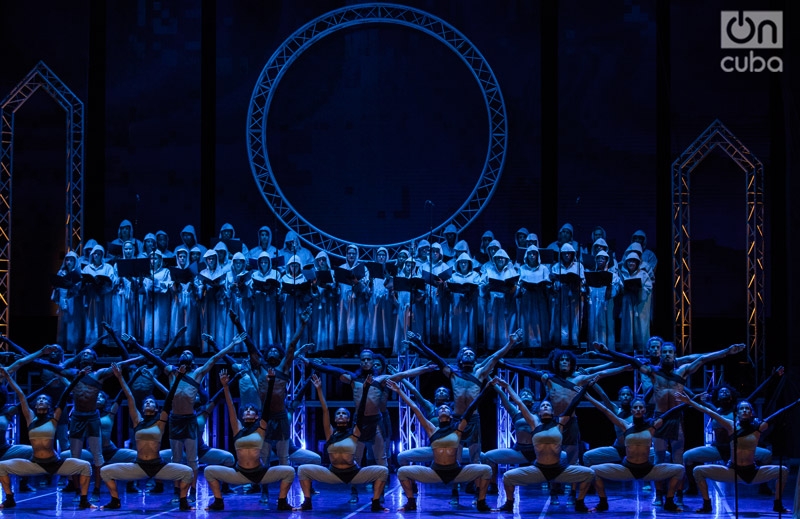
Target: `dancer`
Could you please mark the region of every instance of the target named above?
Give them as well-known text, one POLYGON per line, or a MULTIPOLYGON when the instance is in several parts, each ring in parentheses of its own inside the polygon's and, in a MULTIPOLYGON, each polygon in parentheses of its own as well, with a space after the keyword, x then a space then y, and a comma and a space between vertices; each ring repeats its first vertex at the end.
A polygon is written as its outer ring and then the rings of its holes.
MULTIPOLYGON (((230 344, 210 357, 200 368, 194 368, 194 356, 192 352, 187 350, 182 352, 179 358, 179 365, 189 374, 181 379, 174 400, 174 407, 169 414, 169 429, 170 445, 174 459, 181 460, 185 449, 187 462, 192 469, 196 481, 198 470, 197 438, 199 434, 194 406, 200 387, 200 383, 217 361, 223 358, 225 354, 245 339, 247 333, 241 333, 232 340, 230 344)), ((160 367, 162 372, 174 378, 177 368, 168 364, 150 351, 141 346, 131 336, 123 335, 122 340, 130 344, 147 358, 160 367)), ((173 379, 172 384, 177 384, 173 379)))
MULTIPOLYGON (((103 457, 106 465, 118 463, 129 463, 135 461, 137 454, 135 450, 124 448, 118 448, 111 439, 111 435, 114 425, 115 420, 125 393, 121 390, 114 400, 109 402, 107 393, 99 391, 97 398, 97 405, 100 415, 100 422, 103 457)), ((98 500, 100 493, 101 469, 95 472, 95 483, 92 500, 98 500)))
POLYGON ((644 399, 636 396, 631 403, 632 419, 630 423, 618 417, 614 412, 591 396, 586 396, 588 400, 599 410, 617 427, 624 430, 625 456, 620 463, 604 463, 593 465, 592 468, 595 472, 595 487, 600 500, 597 506, 598 511, 608 510, 608 503, 603 480, 626 481, 637 479, 648 481, 660 481, 668 479, 669 483, 665 501, 663 506, 665 511, 677 512, 681 510, 673 499, 685 473, 682 465, 662 462, 654 465, 650 459, 650 447, 656 430, 672 415, 679 413, 682 406, 677 406, 662 414, 662 416, 654 420, 645 419, 646 407, 644 399))
MULTIPOLYGON (((468 347, 461 349, 457 357, 457 367, 448 363, 423 343, 420 335, 409 331, 407 343, 420 351, 422 355, 432 361, 434 365, 438 367, 446 378, 450 379, 454 401, 453 413, 458 416, 464 416, 467 408, 472 404, 500 360, 505 355, 522 339, 522 330, 517 330, 509 336, 508 342, 501 348, 484 360, 476 364, 476 355, 474 350, 468 347)), ((476 412, 470 415, 466 429, 459 435, 460 441, 470 450, 470 461, 474 464, 480 461, 481 444, 480 415, 476 412)))
MULTIPOLYGON (((658 367, 645 364, 640 360, 616 351, 609 350, 605 345, 594 343, 594 347, 616 361, 629 364, 646 376, 652 384, 657 414, 663 413, 676 406, 675 392, 684 390, 688 377, 699 369, 706 363, 742 352, 745 344, 735 344, 723 350, 702 355, 686 364, 676 367, 675 363, 676 349, 673 343, 664 343, 661 348, 661 363, 658 367)), ((674 413, 664 420, 656 432, 654 443, 657 463, 663 463, 666 458, 666 451, 670 452, 674 463, 683 465, 684 438, 681 413, 674 413)), ((679 489, 678 496, 680 501, 683 493, 679 489)), ((659 502, 661 496, 657 494, 656 498, 659 502)))
POLYGON ((462 466, 457 463, 461 453, 461 439, 468 427, 469 421, 486 391, 485 387, 470 404, 461 418, 455 425, 453 409, 446 404, 437 408, 438 420, 438 427, 429 421, 416 405, 393 381, 388 381, 387 386, 398 395, 410 408, 430 438, 430 445, 433 450, 433 462, 431 467, 419 465, 401 467, 396 475, 402 486, 407 499, 406 504, 398 511, 405 512, 414 511, 418 508, 413 489, 413 482, 426 483, 466 483, 478 480, 478 498, 476 506, 478 511, 483 512, 491 511, 485 499, 491 474, 491 467, 483 464, 469 464, 462 466))
MULTIPOLYGON (((98 395, 102 388, 103 381, 113 375, 111 368, 104 368, 93 371, 97 358, 96 352, 91 349, 87 348, 78 355, 79 369, 71 368, 61 370, 60 376, 73 377, 74 383, 73 400, 74 406, 69 418, 69 444, 72 458, 80 458, 85 441, 93 458, 93 469, 96 474, 105 463, 102 451, 101 428, 100 417, 98 411, 98 395)), ((122 361, 118 365, 122 368, 135 364, 144 359, 139 356, 122 361)))
MULTIPOLYGON (((533 442, 533 429, 528 423, 521 408, 509 401, 506 391, 502 391, 498 385, 493 386, 499 397, 503 406, 510 416, 516 440, 512 449, 493 449, 482 455, 482 461, 492 467, 492 478, 490 486, 495 485, 499 465, 517 465, 532 463, 536 460, 536 454, 533 442)), ((524 386, 519 392, 520 400, 530 414, 534 409, 535 399, 532 390, 524 386)))
POLYGON ((563 432, 572 418, 572 414, 598 376, 595 376, 577 392, 567 408, 560 415, 556 415, 552 404, 544 399, 540 404, 536 415, 532 414, 520 397, 507 382, 496 377, 492 383, 504 389, 519 409, 531 430, 535 461, 533 465, 510 470, 503 475, 503 482, 507 501, 498 510, 514 512, 515 487, 521 485, 531 485, 547 481, 559 483, 580 483, 574 505, 575 512, 588 512, 583 500, 595 475, 591 468, 574 465, 567 465, 561 458, 563 432))
MULTIPOLYGON (((437 410, 439 406, 448 405, 452 407, 453 403, 453 399, 450 389, 443 386, 436 389, 434 393, 434 400, 432 402, 424 398, 416 387, 412 383, 404 379, 400 381, 404 387, 413 395, 415 400, 427 419, 436 426, 438 427, 438 415, 437 410)), ((419 447, 411 449, 407 448, 397 454, 397 462, 401 467, 413 463, 428 463, 432 461, 433 457, 433 448, 429 447, 419 447)), ((469 453, 469 449, 463 447, 461 461, 463 463, 469 463, 470 458, 469 453)), ((458 493, 456 489, 455 494, 457 500, 458 493)))
MULTIPOLYGON (((297 345, 307 326, 312 314, 312 308, 310 304, 299 316, 300 325, 289 342, 285 351, 279 345, 271 345, 265 349, 265 355, 262 355, 248 337, 243 338, 249 352, 249 359, 240 363, 233 363, 231 368, 242 375, 239 381, 239 391, 242 405, 247 404, 260 408, 261 404, 266 396, 267 382, 267 369, 273 369, 276 375, 274 395, 270 402, 270 419, 262 457, 264 462, 268 463, 271 448, 275 448, 282 465, 288 465, 289 420, 285 405, 287 397, 287 387, 290 380, 290 372, 296 356, 301 356, 313 344, 306 344, 299 349, 297 345)), ((232 312, 231 318, 238 330, 242 332, 241 324, 232 312)))
MULTIPOLYGON (((424 398, 414 384, 405 379, 400 382, 412 395, 429 421, 438 427, 438 415, 437 410, 439 406, 446 405, 453 406, 453 400, 450 388, 442 386, 436 389, 434 393, 434 401, 431 402, 424 398)), ((413 463, 430 463, 433 459, 433 449, 429 446, 407 449, 397 454, 397 462, 401 467, 413 463)), ((459 484, 454 484, 452 489, 450 503, 452 505, 458 505, 459 499, 459 484)), ((460 463, 465 464, 470 464, 469 448, 463 447, 460 463)), ((496 493, 496 485, 493 478, 487 493, 496 493)), ((416 484, 414 484, 415 489, 416 493, 416 484)))
POLYGON ((260 419, 256 405, 244 404, 238 415, 234 406, 229 386, 230 379, 227 370, 222 370, 219 376, 223 389, 234 441, 237 462, 234 468, 218 465, 207 466, 204 473, 215 499, 206 510, 224 510, 224 503, 219 481, 230 484, 245 484, 249 482, 262 485, 281 480, 277 511, 292 511, 287 499, 288 492, 294 479, 294 471, 290 466, 283 464, 269 468, 261 461, 263 443, 269 426, 270 404, 273 398, 273 390, 276 378, 276 370, 268 369, 268 388, 266 397, 261 406, 260 419))
POLYGON ((367 400, 363 419, 358 423, 360 431, 356 453, 356 459, 361 459, 366 445, 371 442, 376 463, 387 467, 386 444, 390 439, 384 437, 383 431, 380 425, 381 418, 380 405, 383 398, 383 387, 389 380, 397 381, 403 378, 412 377, 432 371, 436 366, 427 365, 388 375, 374 376, 374 353, 368 349, 364 349, 360 354, 360 369, 354 373, 319 362, 310 362, 302 356, 302 359, 310 369, 338 377, 341 382, 352 387, 355 408, 360 407, 362 399, 367 400), (364 382, 368 378, 373 379, 369 392, 364 386, 364 382))
MULTIPOLYGON (((350 412, 343 408, 336 409, 333 427, 332 425, 321 381, 317 375, 312 375, 311 380, 316 389, 321 408, 323 424, 326 440, 325 448, 330 460, 329 467, 307 464, 301 465, 298 470, 298 476, 304 497, 300 510, 312 510, 312 480, 330 484, 355 484, 373 483, 373 496, 371 504, 371 512, 389 511, 382 506, 380 501, 388 476, 388 467, 379 465, 360 468, 356 462, 356 449, 361 433, 360 425, 363 421, 367 399, 362 397, 357 408, 355 421, 351 420, 350 412)), ((370 376, 364 380, 363 391, 368 392, 374 379, 370 376)))
MULTIPOLYGON (((721 424, 714 420, 711 424, 714 439, 711 445, 693 448, 684 453, 684 461, 687 471, 689 486, 686 495, 697 495, 698 490, 693 475, 693 467, 706 463, 712 463, 720 461, 729 462, 731 457, 730 443, 731 439, 726 430, 721 424)), ((735 389, 726 384, 721 384, 712 390, 710 400, 714 410, 720 415, 729 420, 734 420, 736 403, 740 399, 735 389)), ((758 394, 773 380, 783 375, 783 367, 779 367, 751 394, 743 400, 750 402, 754 401, 758 394)), ((772 455, 770 451, 761 447, 756 447, 755 460, 759 465, 767 464, 770 460, 772 455)))
MULTIPOLYGON (((615 423, 614 425, 616 437, 613 446, 598 447, 585 452, 583 456, 583 463, 588 467, 603 463, 608 463, 621 462, 625 455, 624 437, 624 433, 627 427, 621 427, 615 423)), ((631 405, 633 399, 635 395, 632 389, 628 386, 624 386, 618 390, 618 400, 615 406, 609 407, 616 416, 627 423, 630 422, 632 414, 631 405)), ((643 400, 647 401, 646 395, 643 400)))
MULTIPOLYGON (((577 373, 577 360, 574 354, 570 351, 555 349, 549 357, 549 366, 552 371, 545 376, 546 373, 505 361, 499 363, 503 367, 534 379, 544 384, 547 392, 546 398, 553 408, 554 415, 565 416, 566 410, 573 398, 576 388, 585 384, 592 378, 596 376, 597 380, 620 373, 626 370, 628 366, 617 366, 608 368, 592 374, 577 373)), ((571 417, 564 426, 562 443, 570 465, 578 462, 578 447, 580 443, 580 431, 576 415, 571 417)))
POLYGON ((193 478, 192 468, 176 463, 165 463, 160 456, 161 440, 168 421, 177 389, 186 373, 187 366, 183 365, 179 368, 165 400, 163 408, 159 411, 155 399, 147 396, 142 404, 142 413, 137 409, 136 401, 117 364, 112 364, 111 368, 128 400, 129 415, 134 427, 136 437, 137 453, 135 462, 119 463, 104 466, 101 471, 101 475, 111 494, 111 501, 102 508, 107 509, 117 509, 121 508, 116 480, 138 480, 148 478, 171 481, 181 480, 179 507, 183 511, 192 510, 187 499, 188 490, 193 478))
POLYGON ((761 435, 785 413, 800 404, 800 398, 761 421, 755 418, 752 405, 747 400, 737 403, 735 420, 727 419, 711 409, 693 402, 685 393, 679 391, 674 394, 676 399, 708 415, 723 427, 732 439, 732 457, 727 466, 715 465, 703 465, 695 467, 693 472, 703 500, 703 506, 695 511, 701 513, 712 513, 712 508, 708 488, 707 479, 728 483, 742 481, 747 484, 757 484, 778 479, 773 505, 773 511, 781 513, 789 513, 782 503, 782 494, 788 475, 788 467, 776 465, 757 466, 755 462, 756 448, 761 435))
MULTIPOLYGON (((269 463, 271 452, 275 450, 280 465, 289 466, 290 419, 285 404, 288 396, 287 391, 291 378, 291 374, 296 356, 300 356, 314 344, 306 344, 298 348, 300 339, 305 333, 312 314, 312 309, 310 304, 299 316, 300 324, 287 346, 285 351, 277 345, 270 346, 266 352, 265 362, 260 362, 251 355, 249 375, 254 376, 258 386, 260 399, 255 402, 248 400, 243 401, 259 408, 262 402, 267 402, 269 409, 265 419, 267 423, 264 440, 262 444, 261 460, 265 464, 269 463), (274 372, 273 387, 273 395, 267 400, 262 388, 267 384, 268 369, 274 372)), ((267 489, 266 483, 262 488, 261 502, 268 502, 267 489)), ((240 396, 242 386, 240 381, 240 396)))
POLYGON ((69 384, 54 408, 50 397, 44 394, 37 396, 33 412, 27 402, 26 396, 5 368, 0 368, 0 378, 6 381, 15 393, 20 403, 22 414, 26 421, 29 439, 33 452, 32 459, 14 459, 0 462, 0 482, 6 497, 0 508, 12 508, 16 506, 9 475, 30 476, 45 474, 67 476, 79 476, 80 494, 79 509, 93 508, 88 499, 88 491, 91 474, 91 463, 76 458, 60 459, 55 447, 56 432, 59 419, 66 405, 67 398, 82 377, 89 373, 90 367, 85 367, 69 384))
MULTIPOLYGON (((8 430, 14 416, 20 412, 21 408, 20 404, 12 405, 7 405, 8 397, 8 393, 5 385, 0 386, 0 461, 4 461, 14 459, 31 459, 33 455, 33 448, 29 445, 9 443, 7 437, 8 430)), ((28 477, 21 477, 18 483, 18 493, 24 493, 33 492, 34 490, 28 483, 28 477)), ((28 399, 29 402, 35 402, 39 394, 44 393, 48 386, 45 386, 29 394, 28 399)), ((52 379, 48 385, 52 383, 52 379)))
MULTIPOLYGON (((198 459, 200 465, 220 465, 228 467, 235 467, 235 458, 233 454, 225 450, 209 447, 205 442, 202 434, 198 434, 198 459)), ((199 394, 196 399, 197 417, 197 421, 198 431, 203 431, 214 409, 223 395, 223 390, 221 389, 210 398, 206 404, 202 404, 199 394)), ((161 450, 161 457, 166 462, 173 462, 171 449, 161 450)), ((163 482, 157 481, 153 494, 163 490, 163 482)), ((239 371, 229 380, 229 384, 236 380, 243 375, 243 371, 239 371)), ((231 492, 227 483, 223 483, 221 490, 224 495, 231 492)), ((180 488, 176 481, 175 494, 179 497, 180 488)), ((184 452, 184 456, 179 462, 186 465, 186 456, 184 452)), ((196 492, 196 487, 191 487, 189 495, 196 492)))

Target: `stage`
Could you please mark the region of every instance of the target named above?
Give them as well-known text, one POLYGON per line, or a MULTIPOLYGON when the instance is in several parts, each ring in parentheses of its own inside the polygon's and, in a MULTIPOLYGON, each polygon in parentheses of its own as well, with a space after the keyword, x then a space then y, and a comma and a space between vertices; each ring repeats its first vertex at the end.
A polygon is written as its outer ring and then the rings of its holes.
MULTIPOLYGON (((122 509, 107 511, 95 509, 89 511, 93 516, 142 518, 169 517, 205 517, 209 515, 238 514, 242 517, 257 517, 265 512, 276 513, 277 485, 271 485, 269 506, 262 505, 257 494, 244 495, 237 493, 225 495, 225 512, 208 512, 203 509, 213 498, 205 482, 201 477, 198 493, 197 510, 189 512, 180 512, 169 490, 163 494, 121 494, 122 509)), ((313 498, 313 512, 279 512, 286 516, 308 516, 343 519, 349 519, 357 515, 393 516, 405 501, 399 484, 392 474, 386 493, 385 506, 391 510, 383 514, 373 514, 369 512, 371 493, 363 486, 359 488, 359 504, 349 504, 350 492, 348 487, 316 485, 320 493, 313 498)), ((64 495, 52 487, 41 487, 33 494, 17 494, 17 508, 3 511, 3 515, 19 516, 78 517, 83 515, 83 511, 78 510, 72 494, 64 495)), ((610 519, 646 516, 675 516, 651 505, 652 491, 641 491, 641 483, 612 484, 607 483, 610 510, 603 513, 603 517, 610 519)), ((422 485, 418 497, 418 511, 408 513, 417 516, 442 516, 456 514, 461 517, 508 517, 512 514, 499 512, 477 513, 472 503, 473 496, 461 493, 459 505, 449 505, 450 489, 442 485, 422 485)), ((560 516, 578 515, 567 502, 567 495, 560 496, 558 505, 550 499, 545 488, 537 485, 520 489, 515 515, 560 516)), ((713 514, 696 514, 690 511, 702 505, 699 496, 685 496, 683 517, 735 517, 735 504, 733 486, 711 483, 713 514)), ((778 513, 772 512, 772 496, 759 495, 757 486, 739 485, 739 514, 743 517, 777 517, 778 513)), ((784 506, 791 509, 796 477, 792 475, 787 484, 784 506)), ((289 503, 298 507, 303 497, 296 481, 289 495, 289 503)), ((499 506, 505 500, 500 489, 501 496, 486 496, 490 507, 499 506)), ((598 502, 595 494, 589 494, 584 501, 591 508, 598 502)), ((104 487, 98 505, 106 504, 110 497, 104 487)))

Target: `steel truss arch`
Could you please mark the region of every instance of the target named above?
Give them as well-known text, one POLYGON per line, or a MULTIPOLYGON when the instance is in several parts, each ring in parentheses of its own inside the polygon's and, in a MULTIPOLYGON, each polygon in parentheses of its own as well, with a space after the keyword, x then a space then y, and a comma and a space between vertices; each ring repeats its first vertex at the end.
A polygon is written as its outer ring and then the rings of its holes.
POLYGON ((15 114, 26 101, 40 88, 49 94, 66 113, 66 179, 65 246, 68 251, 78 249, 82 241, 83 223, 84 122, 84 104, 45 63, 40 61, 11 91, 0 104, 0 333, 7 335, 9 329, 10 259, 12 203, 13 148, 15 114))
MULTIPOLYGON (((384 3, 367 3, 342 8, 326 13, 303 26, 286 39, 273 54, 261 72, 251 97, 247 120, 247 143, 251 170, 266 202, 283 224, 297 232, 303 241, 336 257, 343 258, 350 242, 335 237, 317 228, 296 211, 286 199, 278 185, 268 158, 266 142, 268 112, 276 87, 290 65, 309 47, 323 38, 345 28, 367 24, 384 23, 397 24, 418 30, 433 37, 451 49, 469 67, 481 90, 488 115, 488 149, 480 178, 470 195, 457 211, 432 231, 433 240, 442 240, 444 228, 452 224, 460 231, 469 225, 480 213, 494 192, 505 163, 507 140, 507 126, 505 103, 494 73, 478 49, 461 33, 442 19, 421 10, 401 5, 384 3)), ((430 235, 426 234, 407 241, 381 245, 355 244, 369 253, 381 246, 387 247, 392 258, 398 251, 430 235)))
POLYGON ((690 227, 690 174, 703 159, 717 147, 733 160, 745 174, 746 192, 746 237, 747 337, 747 358, 756 371, 756 379, 762 379, 765 367, 765 340, 764 335, 765 313, 765 296, 764 267, 765 255, 764 224, 764 182, 763 165, 738 138, 729 131, 719 120, 715 120, 672 164, 672 230, 673 252, 673 317, 675 341, 686 355, 692 352, 691 325, 692 321, 691 272, 690 227))

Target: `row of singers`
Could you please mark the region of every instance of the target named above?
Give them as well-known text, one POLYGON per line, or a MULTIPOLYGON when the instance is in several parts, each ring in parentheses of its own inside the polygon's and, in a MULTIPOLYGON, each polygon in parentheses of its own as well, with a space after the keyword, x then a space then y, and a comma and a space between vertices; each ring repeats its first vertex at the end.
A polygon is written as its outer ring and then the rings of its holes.
POLYGON ((534 245, 528 246, 521 265, 515 265, 503 249, 491 246, 492 259, 482 265, 465 251, 449 262, 444 261, 441 244, 432 244, 428 265, 417 261, 411 251, 400 251, 397 261, 387 262, 388 250, 379 248, 375 262, 360 262, 358 247, 349 246, 343 265, 333 268, 327 254, 321 251, 307 269, 298 256, 292 256, 281 273, 274 265, 277 260, 264 251, 254 263, 241 253, 235 254, 228 269, 221 266, 217 252, 208 249, 200 260, 192 264, 190 250, 178 247, 175 267, 165 267, 162 254, 157 249, 149 259, 124 258, 109 264, 103 246, 94 246, 90 263, 82 268, 75 253, 68 254, 54 284, 53 298, 59 305, 59 342, 72 351, 101 337, 104 323, 160 348, 186 328, 176 341, 178 347, 197 347, 204 352, 214 348, 201 339, 203 333, 219 344, 227 344, 242 326, 260 347, 285 342, 299 326, 299 314, 311 304, 312 322, 303 341, 315 343, 317 351, 331 350, 340 345, 360 344, 401 353, 403 339, 408 331, 415 331, 437 346, 448 346, 454 351, 464 345, 482 345, 493 351, 507 342, 510 331, 522 327, 528 347, 577 346, 582 324, 587 324, 588 340, 602 342, 626 350, 645 344, 649 333, 653 276, 635 247, 627 251, 623 261, 615 264, 601 244, 593 246, 594 269, 588 269, 576 259, 576 250, 569 244, 563 245, 555 263, 548 265, 542 261, 543 252, 534 245), (615 328, 621 329, 621 337, 615 337, 615 328))

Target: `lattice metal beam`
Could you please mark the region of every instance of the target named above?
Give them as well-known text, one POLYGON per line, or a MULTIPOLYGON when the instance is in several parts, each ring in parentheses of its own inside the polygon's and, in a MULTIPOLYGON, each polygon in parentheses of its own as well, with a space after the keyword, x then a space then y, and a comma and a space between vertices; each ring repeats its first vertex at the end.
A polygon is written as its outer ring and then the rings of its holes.
MULTIPOLYGON (((247 121, 247 141, 251 170, 266 202, 283 224, 297 232, 303 241, 334 256, 344 258, 349 242, 333 236, 317 228, 298 213, 284 196, 277 183, 268 156, 266 142, 268 113, 276 87, 290 65, 308 48, 326 36, 345 28, 366 24, 386 23, 401 25, 418 30, 435 38, 457 54, 469 68, 480 87, 488 114, 488 149, 480 178, 469 197, 456 212, 432 231, 433 239, 442 241, 444 228, 452 223, 460 231, 475 219, 493 194, 505 163, 507 140, 507 125, 505 104, 497 81, 491 68, 476 47, 462 34, 444 21, 424 11, 396 4, 371 3, 350 6, 328 12, 303 26, 286 39, 270 58, 259 77, 251 97, 247 121)), ((425 234, 408 241, 382 245, 389 250, 390 258, 394 258, 398 251, 429 235, 425 234)), ((381 245, 356 244, 369 255, 381 245)))
POLYGON ((305 398, 301 395, 296 395, 297 388, 302 385, 305 379, 305 367, 303 362, 296 362, 294 367, 291 370, 291 381, 288 394, 300 399, 300 403, 297 408, 292 411, 291 416, 291 425, 290 432, 292 441, 303 448, 306 448, 306 409, 305 398))
MULTIPOLYGON (((427 436, 424 430, 420 425, 418 420, 409 407, 400 398, 398 411, 399 413, 399 430, 400 444, 398 452, 419 447, 423 447, 427 445, 427 436)), ((413 368, 417 361, 418 357, 408 352, 399 355, 398 360, 398 371, 404 371, 413 368)), ((418 378, 408 381, 419 388, 419 383, 418 378)))
MULTIPOLYGON (((512 417, 507 411, 500 401, 498 401, 497 410, 497 422, 498 426, 497 445, 497 449, 512 449, 516 441, 516 434, 513 425, 512 417)), ((509 385, 515 389, 519 394, 519 377, 517 373, 504 369, 498 369, 497 376, 508 381, 509 385)))
POLYGON ((40 88, 49 94, 66 113, 66 171, 65 246, 67 250, 78 250, 82 241, 83 217, 84 125, 84 108, 82 102, 41 60, 4 99, 0 104, 0 333, 7 335, 9 330, 10 278, 10 245, 12 213, 13 142, 15 113, 40 88))
POLYGON ((764 184, 763 165, 719 120, 715 120, 672 164, 672 174, 673 309, 675 340, 684 354, 692 353, 691 328, 691 261, 690 238, 690 176, 693 170, 717 146, 740 167, 745 174, 746 190, 746 244, 747 258, 746 279, 747 309, 747 358, 756 370, 757 379, 763 378, 765 366, 764 325, 765 321, 764 250, 764 184))

